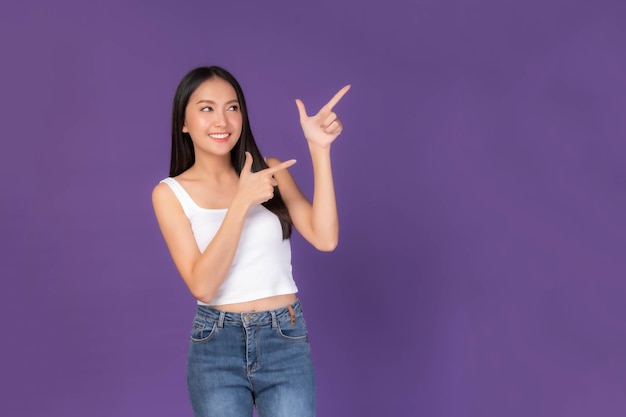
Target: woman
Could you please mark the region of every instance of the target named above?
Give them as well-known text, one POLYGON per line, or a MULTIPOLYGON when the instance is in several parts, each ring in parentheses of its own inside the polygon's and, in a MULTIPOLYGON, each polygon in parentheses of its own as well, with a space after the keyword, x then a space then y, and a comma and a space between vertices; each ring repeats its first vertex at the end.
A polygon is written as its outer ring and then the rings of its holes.
POLYGON ((296 162, 262 157, 252 135, 243 93, 237 80, 224 69, 215 66, 195 68, 182 79, 174 96, 170 176, 157 185, 153 192, 153 204, 159 225, 175 265, 198 305, 192 329, 187 371, 190 399, 196 416, 250 416, 255 405, 260 416, 315 416, 315 385, 306 328, 291 269, 290 237, 292 225, 317 249, 329 252, 336 247, 338 239, 338 221, 331 168, 330 145, 342 131, 342 125, 332 109, 351 86, 344 86, 315 116, 308 116, 304 104, 296 99, 302 128, 310 149, 314 172, 314 196, 312 205, 302 194, 287 169, 296 162))

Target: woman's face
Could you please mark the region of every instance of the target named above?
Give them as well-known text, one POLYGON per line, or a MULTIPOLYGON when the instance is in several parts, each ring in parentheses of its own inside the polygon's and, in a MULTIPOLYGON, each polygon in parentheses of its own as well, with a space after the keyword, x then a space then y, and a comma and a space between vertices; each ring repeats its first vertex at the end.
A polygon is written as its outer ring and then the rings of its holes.
POLYGON ((218 77, 213 77, 203 82, 192 94, 186 106, 184 125, 182 131, 191 135, 197 157, 199 152, 203 152, 219 156, 228 155, 239 139, 242 131, 242 115, 235 90, 228 82, 218 77))

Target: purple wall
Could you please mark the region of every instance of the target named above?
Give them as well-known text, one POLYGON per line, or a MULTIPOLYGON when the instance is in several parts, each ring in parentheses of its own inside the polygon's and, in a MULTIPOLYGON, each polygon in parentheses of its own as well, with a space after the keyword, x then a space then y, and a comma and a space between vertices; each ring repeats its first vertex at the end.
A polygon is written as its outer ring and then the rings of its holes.
POLYGON ((0 168, 4 181, 0 197, 0 320, 2 351, 0 358, 0 416, 92 417, 190 416, 185 383, 185 356, 194 303, 173 267, 151 210, 150 191, 168 170, 170 104, 176 84, 186 71, 197 65, 218 64, 230 69, 240 80, 248 97, 254 131, 265 154, 301 160, 291 171, 310 195, 312 174, 293 99, 300 96, 311 109, 318 107, 346 82, 354 86, 337 108, 346 128, 333 150, 342 227, 340 247, 332 254, 317 253, 298 236, 293 239, 295 272, 309 323, 318 379, 320 416, 626 416, 626 220, 626 15, 621 1, 571 1, 433 0, 382 2, 367 7, 363 1, 269 2, 147 1, 6 1, 0 7, 0 121, 3 127, 0 168))

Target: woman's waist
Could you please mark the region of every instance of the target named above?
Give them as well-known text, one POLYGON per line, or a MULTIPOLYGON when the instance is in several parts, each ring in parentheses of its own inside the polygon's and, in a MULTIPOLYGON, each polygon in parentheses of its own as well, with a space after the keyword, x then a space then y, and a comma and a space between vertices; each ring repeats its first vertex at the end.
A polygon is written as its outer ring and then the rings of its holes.
POLYGON ((283 294, 285 295, 272 296, 246 302, 212 306, 198 304, 196 315, 211 320, 217 320, 229 322, 246 322, 253 321, 260 324, 265 323, 271 323, 273 319, 280 318, 284 316, 291 316, 302 313, 301 303, 297 298, 295 294, 283 294))
POLYGON ((249 301, 225 304, 214 305, 206 306, 215 310, 221 310, 234 313, 255 312, 265 312, 281 308, 285 308, 297 301, 296 293, 292 293, 288 294, 284 294, 266 297, 249 301))

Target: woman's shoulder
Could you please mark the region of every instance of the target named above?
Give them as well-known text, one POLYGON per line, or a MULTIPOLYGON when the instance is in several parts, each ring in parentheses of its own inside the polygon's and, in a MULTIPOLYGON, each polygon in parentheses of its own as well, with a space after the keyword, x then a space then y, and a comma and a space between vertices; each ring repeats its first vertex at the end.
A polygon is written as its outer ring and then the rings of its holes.
POLYGON ((152 191, 152 197, 153 203, 157 203, 166 201, 170 201, 174 196, 172 188, 172 177, 167 177, 155 185, 152 191))
MULTIPOLYGON (((289 169, 282 169, 275 173, 274 176, 278 182, 282 194, 291 190, 297 188, 297 186, 293 177, 289 171, 289 169)), ((265 158, 267 165, 271 168, 280 164, 284 162, 279 159, 280 158, 272 157, 265 158)))
POLYGON ((176 176, 170 176, 163 179, 154 187, 154 192, 163 192, 159 190, 165 189, 166 190, 170 189, 181 188, 185 189, 190 186, 192 186, 197 182, 197 178, 188 174, 186 171, 176 176))
POLYGON ((281 163, 282 161, 279 159, 275 157, 264 157, 266 164, 267 162, 268 167, 272 167, 277 165, 281 163))
POLYGON ((152 193, 153 201, 171 201, 175 199, 176 195, 180 193, 185 190, 186 178, 185 173, 172 177, 167 177, 158 182, 154 187, 152 193))

